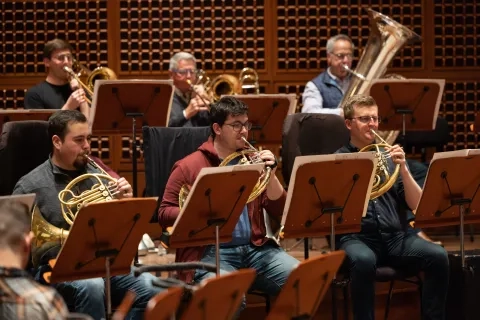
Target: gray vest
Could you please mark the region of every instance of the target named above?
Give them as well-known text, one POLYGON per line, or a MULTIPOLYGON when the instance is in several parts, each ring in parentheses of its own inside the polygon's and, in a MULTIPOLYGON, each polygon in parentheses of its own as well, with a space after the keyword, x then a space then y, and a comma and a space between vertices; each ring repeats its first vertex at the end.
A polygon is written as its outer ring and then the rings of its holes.
POLYGON ((319 75, 315 78, 312 81, 318 89, 323 99, 323 108, 336 109, 340 103, 343 97, 343 94, 341 89, 337 82, 329 75, 326 70, 319 75))

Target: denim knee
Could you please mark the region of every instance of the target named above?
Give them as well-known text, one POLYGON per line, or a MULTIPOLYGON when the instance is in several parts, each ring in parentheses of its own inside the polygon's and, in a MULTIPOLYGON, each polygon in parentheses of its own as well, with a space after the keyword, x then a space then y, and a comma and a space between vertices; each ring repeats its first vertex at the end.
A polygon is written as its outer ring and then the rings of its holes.
POLYGON ((449 263, 448 254, 446 250, 442 246, 436 245, 432 245, 428 247, 430 248, 426 254, 425 253, 427 262, 426 269, 431 268, 436 270, 434 271, 440 271, 440 270, 445 272, 448 273, 449 269, 449 263))
POLYGON ((369 252, 356 252, 354 253, 349 253, 349 259, 351 264, 350 268, 351 272, 358 276, 369 278, 373 278, 375 274, 376 270, 376 257, 369 252))
POLYGON ((76 294, 77 298, 85 298, 87 297, 92 300, 104 301, 105 297, 105 284, 103 278, 92 278, 94 279, 89 279, 74 281, 70 284, 76 289, 76 294))

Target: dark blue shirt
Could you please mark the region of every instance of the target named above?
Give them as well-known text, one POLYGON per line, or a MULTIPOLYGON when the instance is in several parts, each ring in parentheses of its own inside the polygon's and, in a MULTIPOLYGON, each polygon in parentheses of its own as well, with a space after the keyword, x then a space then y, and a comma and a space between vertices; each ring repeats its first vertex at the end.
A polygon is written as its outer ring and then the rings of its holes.
MULTIPOLYGON (((373 200, 369 200, 366 215, 362 220, 361 229, 361 233, 369 233, 378 231, 385 232, 392 232, 406 230, 407 226, 407 222, 406 215, 408 208, 406 203, 403 182, 400 174, 391 188, 381 196, 373 200)), ((354 153, 360 150, 352 144, 350 143, 337 150, 335 153, 354 153)), ((389 172, 393 173, 395 166, 392 160, 388 157, 387 162, 389 168, 389 172)))

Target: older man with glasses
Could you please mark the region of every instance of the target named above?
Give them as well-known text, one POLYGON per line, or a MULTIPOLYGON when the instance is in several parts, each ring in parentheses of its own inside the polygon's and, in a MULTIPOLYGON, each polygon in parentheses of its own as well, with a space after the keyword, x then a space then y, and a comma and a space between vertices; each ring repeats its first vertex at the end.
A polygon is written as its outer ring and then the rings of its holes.
POLYGON ((303 106, 301 112, 306 113, 322 113, 335 114, 343 116, 343 110, 338 107, 350 83, 350 75, 346 69, 345 66, 351 69, 354 47, 353 43, 349 37, 343 34, 339 34, 329 39, 326 46, 328 68, 306 84, 302 97, 303 106))
POLYGON ((171 127, 192 127, 209 126, 208 114, 210 99, 201 84, 197 85, 197 78, 196 59, 192 54, 185 52, 178 52, 170 59, 169 72, 170 77, 173 81, 175 87, 168 126, 171 127))

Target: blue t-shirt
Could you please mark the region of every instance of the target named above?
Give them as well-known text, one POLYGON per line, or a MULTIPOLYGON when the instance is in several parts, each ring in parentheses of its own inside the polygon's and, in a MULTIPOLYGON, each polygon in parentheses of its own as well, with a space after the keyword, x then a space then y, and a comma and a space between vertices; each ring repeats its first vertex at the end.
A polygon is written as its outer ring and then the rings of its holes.
MULTIPOLYGON (((247 206, 245 206, 235 227, 232 234, 232 241, 225 243, 221 244, 221 246, 226 247, 242 245, 249 244, 251 236, 251 226, 248 214, 247 206)), ((234 165, 238 163, 239 159, 234 159, 227 165, 234 165)))

